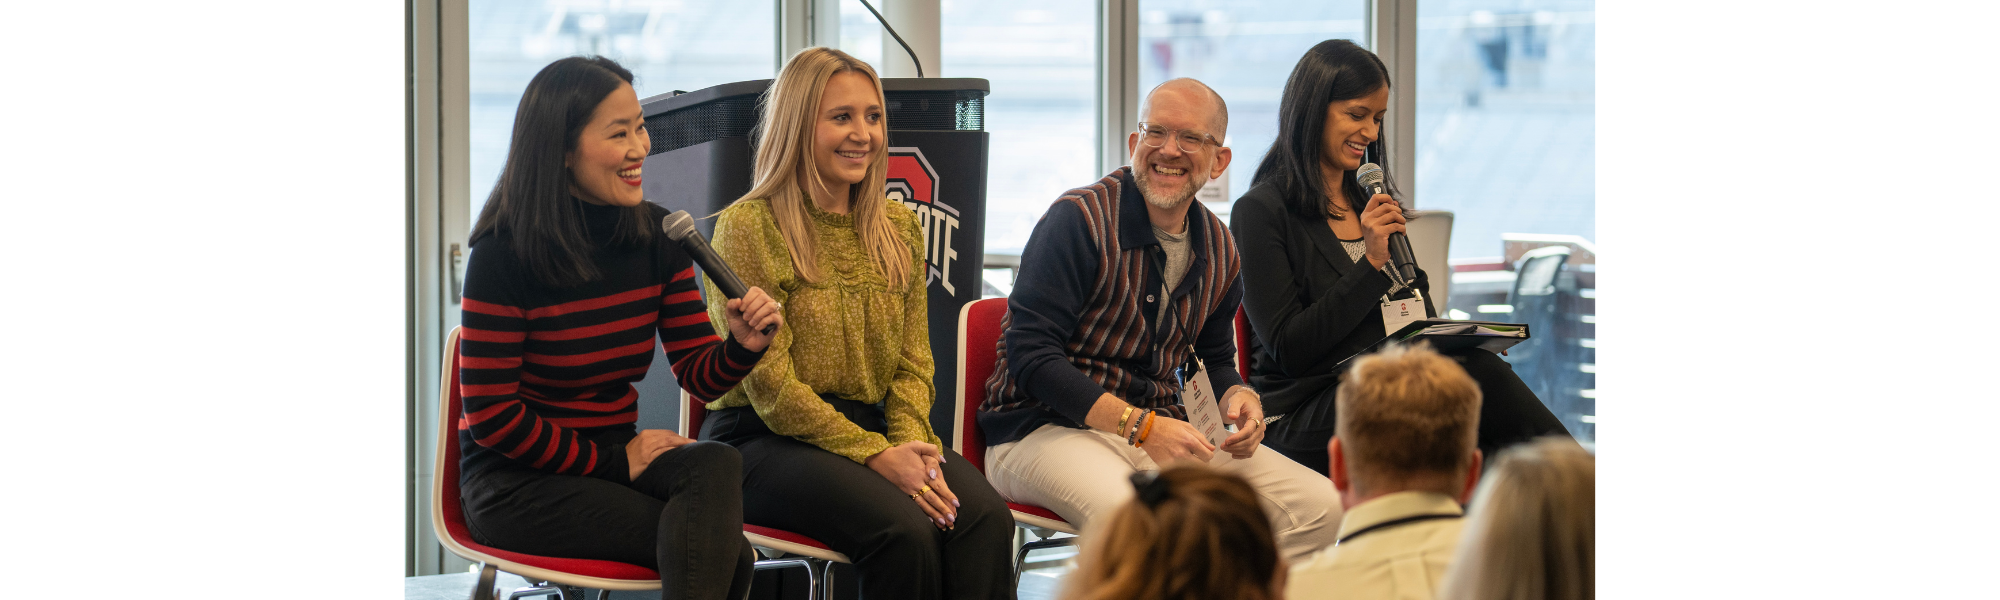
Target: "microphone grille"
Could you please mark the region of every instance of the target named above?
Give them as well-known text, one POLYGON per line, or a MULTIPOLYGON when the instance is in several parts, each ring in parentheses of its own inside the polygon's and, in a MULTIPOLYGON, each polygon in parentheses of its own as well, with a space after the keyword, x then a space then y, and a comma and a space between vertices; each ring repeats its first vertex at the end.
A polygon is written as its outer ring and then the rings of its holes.
POLYGON ((1378 165, 1372 162, 1363 164, 1356 172, 1357 182, 1364 187, 1379 185, 1384 181, 1385 177, 1382 168, 1378 165))
POLYGON ((695 232, 693 219, 685 210, 676 210, 663 218, 662 227, 665 234, 671 241, 680 242, 695 232))

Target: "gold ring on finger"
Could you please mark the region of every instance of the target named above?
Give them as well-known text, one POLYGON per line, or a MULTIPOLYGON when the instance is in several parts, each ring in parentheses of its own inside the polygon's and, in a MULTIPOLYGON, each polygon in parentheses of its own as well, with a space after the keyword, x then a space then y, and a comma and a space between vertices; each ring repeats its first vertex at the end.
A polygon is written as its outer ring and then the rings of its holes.
POLYGON ((912 500, 921 501, 922 492, 918 493, 914 493, 909 495, 912 500))
POLYGON ((928 485, 924 485, 919 492, 919 496, 924 494, 928 494, 932 492, 932 488, 928 485))

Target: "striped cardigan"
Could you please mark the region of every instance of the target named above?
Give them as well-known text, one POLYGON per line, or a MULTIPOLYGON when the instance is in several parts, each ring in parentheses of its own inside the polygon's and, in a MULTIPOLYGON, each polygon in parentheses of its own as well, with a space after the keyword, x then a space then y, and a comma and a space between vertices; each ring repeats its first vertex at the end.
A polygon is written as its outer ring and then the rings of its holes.
POLYGON ((1036 226, 1022 253, 1020 272, 1003 321, 1004 334, 997 344, 998 361, 978 418, 988 446, 1016 441, 1046 423, 1079 428, 1098 397, 1107 392, 1140 407, 1185 420, 1186 410, 1179 403, 1178 368, 1188 360, 1190 347, 1207 365, 1212 389, 1225 390, 1242 382, 1233 364, 1235 350, 1231 325, 1241 297, 1240 264, 1234 242, 1223 222, 1198 202, 1189 202, 1191 260, 1187 273, 1169 298, 1164 322, 1155 322, 1161 297, 1163 254, 1128 166, 1089 186, 1069 191, 1056 201, 1036 226))

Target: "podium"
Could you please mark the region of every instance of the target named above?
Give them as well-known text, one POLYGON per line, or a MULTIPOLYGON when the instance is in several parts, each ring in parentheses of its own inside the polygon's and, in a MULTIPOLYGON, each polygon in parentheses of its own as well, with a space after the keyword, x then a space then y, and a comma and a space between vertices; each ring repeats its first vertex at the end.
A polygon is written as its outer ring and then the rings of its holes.
MULTIPOLYGON (((883 78, 888 136, 887 194, 913 210, 923 230, 926 260, 930 343, 936 367, 936 396, 930 417, 935 432, 948 440, 955 430, 952 415, 956 400, 957 320, 961 307, 981 298, 989 134, 983 130, 983 100, 990 89, 986 80, 969 78, 883 78)), ((709 217, 749 191, 753 176, 755 132, 760 116, 762 96, 773 80, 767 79, 723 84, 691 92, 660 95, 641 100, 652 147, 645 163, 645 198, 672 210, 685 210, 697 218, 697 228, 711 240, 714 220, 709 217)))

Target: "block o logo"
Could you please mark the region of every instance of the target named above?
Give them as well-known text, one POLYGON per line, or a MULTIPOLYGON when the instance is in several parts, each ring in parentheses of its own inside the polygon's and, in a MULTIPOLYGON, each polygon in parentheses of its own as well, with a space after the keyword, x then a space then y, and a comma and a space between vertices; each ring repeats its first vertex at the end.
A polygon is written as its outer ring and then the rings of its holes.
POLYGON ((937 198, 939 180, 936 172, 918 147, 889 147, 888 154, 886 194, 888 198, 901 202, 915 213, 922 230, 925 244, 924 253, 927 264, 927 282, 940 282, 944 293, 956 297, 956 292, 950 280, 951 270, 961 253, 953 238, 959 226, 960 211, 937 198))

